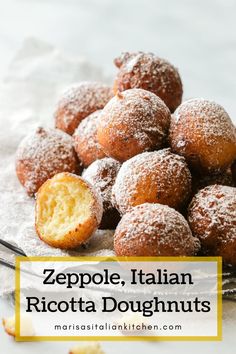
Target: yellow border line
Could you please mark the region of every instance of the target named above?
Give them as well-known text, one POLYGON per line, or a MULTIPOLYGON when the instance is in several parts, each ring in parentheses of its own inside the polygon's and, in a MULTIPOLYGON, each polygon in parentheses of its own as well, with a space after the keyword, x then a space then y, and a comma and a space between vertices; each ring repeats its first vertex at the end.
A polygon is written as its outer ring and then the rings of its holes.
POLYGON ((218 257, 217 264, 217 336, 219 339, 217 340, 222 340, 222 257, 218 257))
POLYGON ((16 269, 15 274, 15 324, 16 338, 20 338, 20 265, 21 259, 20 261, 19 257, 15 257, 15 265, 16 269))
POLYGON ((30 257, 17 256, 16 259, 15 290, 15 307, 16 329, 16 335, 15 340, 20 342, 23 341, 27 342, 32 341, 38 342, 41 341, 90 341, 88 340, 97 341, 221 341, 222 339, 222 257, 109 257, 89 257, 85 256, 77 257, 62 256, 52 257, 42 257, 38 256, 30 257), (217 262, 217 336, 59 336, 20 336, 20 262, 84 262, 86 261, 95 262, 111 262, 115 261, 124 262, 158 262, 178 262, 176 261, 185 262, 217 262))
POLYGON ((63 256, 31 256, 33 257, 16 256, 16 260, 17 259, 21 262, 42 262, 46 261, 53 262, 69 262, 80 261, 82 262, 87 261, 94 262, 98 261, 103 262, 107 261, 108 262, 119 261, 128 262, 126 261, 133 262, 154 262, 152 261, 160 262, 164 261, 173 262, 181 261, 182 262, 202 262, 200 261, 209 262, 221 262, 221 257, 205 257, 201 256, 193 257, 120 257, 106 256, 108 257, 100 256, 81 256, 77 257, 63 256))
POLYGON ((51 336, 34 336, 30 337, 22 336, 15 339, 18 342, 39 342, 46 341, 44 342, 61 341, 71 341, 69 342, 78 341, 115 341, 119 342, 120 341, 152 341, 156 342, 163 341, 221 341, 222 339, 217 336, 160 336, 105 336, 70 336, 72 337, 64 336, 57 337, 51 336))

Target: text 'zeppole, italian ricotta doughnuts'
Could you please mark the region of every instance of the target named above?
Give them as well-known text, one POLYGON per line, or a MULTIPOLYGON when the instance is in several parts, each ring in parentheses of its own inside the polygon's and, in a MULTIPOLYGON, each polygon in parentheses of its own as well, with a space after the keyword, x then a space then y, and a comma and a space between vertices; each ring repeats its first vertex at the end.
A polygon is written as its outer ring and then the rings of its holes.
POLYGON ((122 214, 127 212, 134 206, 145 203, 144 202, 165 204, 177 209, 181 209, 188 200, 191 194, 191 175, 184 158, 178 155, 171 153, 170 148, 152 152, 146 152, 136 156, 124 163, 119 171, 112 191, 115 205, 122 214))
POLYGON ((55 116, 55 122, 56 128, 60 129, 71 135, 73 134, 75 130, 78 126, 81 121, 90 114, 98 110, 103 108, 106 104, 113 96, 112 89, 106 85, 101 83, 95 82, 90 82, 84 81, 68 89, 63 95, 59 101, 56 109, 55 116))
POLYGON ((85 167, 89 166, 93 161, 104 158, 106 156, 97 140, 97 130, 98 124, 101 114, 101 109, 91 114, 83 120, 75 131, 73 135, 74 145, 75 150, 80 160, 85 167))
POLYGON ((71 249, 77 247, 87 240, 98 227, 101 221, 103 210, 101 197, 93 187, 86 181, 82 178, 76 175, 68 173, 60 173, 47 181, 43 184, 37 193, 35 219, 36 230, 40 238, 49 245, 63 249, 71 249))
POLYGON ((209 186, 199 191, 195 196, 190 204, 189 208, 188 219, 193 235, 200 239, 203 253, 210 256, 222 256, 224 262, 229 265, 236 266, 236 188, 219 185, 212 185, 214 186, 209 186))
POLYGON ((114 229, 117 225, 120 219, 120 215, 118 211, 114 207, 111 200, 112 188, 115 182, 116 177, 119 170, 121 166, 119 162, 111 158, 106 157, 100 160, 94 161, 83 173, 83 178, 90 182, 97 190, 100 194, 102 198, 103 204, 103 217, 99 229, 114 229))
POLYGON ((198 172, 209 173, 218 173, 227 169, 232 163, 236 156, 236 129, 233 125, 231 120, 226 111, 219 105, 213 102, 203 99, 192 99, 181 104, 176 111, 171 121, 170 132, 170 143, 173 151, 184 156, 189 164, 198 172))
POLYGON ((129 212, 124 215, 117 227, 114 237, 114 248, 117 256, 192 256, 197 253, 200 247, 200 243, 198 239, 193 237, 187 222, 181 214, 175 210, 165 205, 146 203, 135 207, 129 212))
POLYGON ((114 92, 127 90, 133 88, 141 88, 153 92, 163 100, 172 113, 181 103, 183 91, 181 79, 177 69, 167 61, 158 57, 151 53, 136 52, 138 53, 124 53, 113 61, 119 69, 114 85, 114 92))
POLYGON ((103 109, 98 126, 98 140, 106 154, 117 160, 122 162, 144 151, 152 150, 160 148, 165 144, 168 132, 170 121, 170 111, 161 99, 152 93, 141 89, 131 89, 118 94, 113 98, 109 102, 103 109))
POLYGON ((48 179, 61 172, 68 172, 75 173, 79 171, 79 165, 77 157, 73 147, 73 140, 69 135, 57 129, 51 129, 39 127, 32 133, 28 135, 23 139, 18 148, 16 154, 16 172, 19 180, 26 190, 29 195, 34 195, 42 184, 48 179))

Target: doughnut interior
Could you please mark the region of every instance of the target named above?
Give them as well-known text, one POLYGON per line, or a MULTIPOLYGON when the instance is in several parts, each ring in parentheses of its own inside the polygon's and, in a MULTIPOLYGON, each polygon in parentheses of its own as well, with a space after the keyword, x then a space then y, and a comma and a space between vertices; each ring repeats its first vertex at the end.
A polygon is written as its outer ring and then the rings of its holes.
POLYGON ((36 210, 36 228, 40 238, 50 245, 61 248, 73 248, 79 245, 89 237, 100 223, 99 216, 101 207, 91 186, 80 177, 67 173, 60 173, 49 180, 41 187, 37 195, 36 210))

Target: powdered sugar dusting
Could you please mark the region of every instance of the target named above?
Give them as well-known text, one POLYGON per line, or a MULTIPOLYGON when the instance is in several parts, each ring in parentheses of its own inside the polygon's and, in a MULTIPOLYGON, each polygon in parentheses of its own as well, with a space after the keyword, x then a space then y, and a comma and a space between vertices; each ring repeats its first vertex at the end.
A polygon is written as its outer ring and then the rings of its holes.
POLYGON ((201 239, 206 239, 211 236, 215 241, 215 237, 219 237, 221 243, 234 239, 236 239, 236 188, 219 185, 213 185, 204 188, 197 193, 190 204, 189 211, 189 222, 194 233, 201 239))
POLYGON ((24 138, 17 149, 16 158, 16 165, 18 174, 25 187, 29 194, 35 193, 42 183, 57 173, 62 172, 76 172, 77 165, 77 161, 74 149, 73 148, 73 142, 70 136, 60 130, 47 128, 47 129, 41 127, 24 138))
MULTIPOLYGON (((119 146, 123 146, 123 151, 131 157, 134 155, 132 148, 136 146, 137 153, 156 148, 160 148, 163 144, 167 135, 170 122, 170 112, 162 100, 152 93, 141 89, 131 89, 117 94, 103 109, 99 125, 98 134, 99 136, 104 134, 108 136, 102 146, 107 154, 116 154, 115 150, 117 145, 119 146), (130 147, 130 139, 133 142, 130 147)), ((102 144, 101 139, 99 140, 102 144)))
POLYGON ((148 184, 148 188, 151 192, 155 191, 156 202, 160 199, 170 201, 173 196, 180 194, 181 201, 184 202, 188 198, 191 188, 191 175, 183 157, 171 153, 169 148, 152 152, 147 152, 137 155, 123 164, 118 174, 112 191, 115 205, 117 206, 121 213, 129 211, 136 202, 147 198, 146 202, 152 202, 148 200, 149 196, 145 195, 140 200, 140 193, 143 192, 142 187, 148 184))
POLYGON ((194 99, 191 99, 182 103, 180 107, 176 111, 173 118, 176 123, 183 121, 190 116, 192 121, 196 120, 196 125, 201 128, 201 130, 204 135, 206 139, 212 139, 209 143, 213 142, 214 138, 223 137, 229 140, 236 141, 236 128, 233 129, 233 124, 228 114, 223 107, 216 103, 202 98, 198 98, 194 99))
POLYGON ((64 92, 61 99, 59 100, 57 108, 55 114, 56 123, 56 127, 64 130, 71 134, 73 133, 75 129, 84 118, 95 111, 103 108, 113 95, 112 91, 110 87, 104 84, 96 82, 83 81, 83 82, 73 86, 64 92))
POLYGON ((115 250, 118 255, 140 256, 141 255, 170 256, 182 256, 193 255, 199 250, 199 243, 197 239, 192 237, 191 231, 187 222, 182 215, 173 209, 165 205, 145 203, 134 208, 123 216, 115 232, 115 250))
POLYGON ((166 60, 158 57, 151 53, 136 52, 138 53, 123 53, 120 58, 115 59, 115 63, 120 69, 116 78, 115 87, 121 91, 133 88, 142 88, 152 92, 161 97, 170 109, 172 112, 181 103, 182 95, 182 83, 177 69, 166 60))
POLYGON ((80 123, 73 136, 74 142, 74 146, 80 160, 86 166, 90 165, 94 160, 100 159, 106 156, 97 140, 97 130, 99 121, 101 114, 101 109, 91 114, 87 117, 80 123))
POLYGON ((176 111, 171 122, 170 131, 170 140, 172 149, 186 158, 193 168, 206 172, 218 173, 227 169, 236 157, 236 129, 226 111, 217 103, 203 99, 192 99, 183 103, 176 111))
POLYGON ((119 162, 111 158, 106 158, 95 161, 83 172, 83 178, 90 182, 98 191, 102 195, 103 205, 105 211, 113 208, 111 201, 111 197, 112 187, 115 181, 118 172, 121 166, 119 162))

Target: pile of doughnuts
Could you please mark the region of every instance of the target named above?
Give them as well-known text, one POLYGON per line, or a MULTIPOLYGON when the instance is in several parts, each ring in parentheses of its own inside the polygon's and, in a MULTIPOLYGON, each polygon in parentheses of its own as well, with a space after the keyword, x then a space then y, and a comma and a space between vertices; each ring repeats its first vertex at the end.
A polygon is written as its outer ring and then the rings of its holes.
POLYGON ((18 178, 30 196, 36 196, 36 229, 40 238, 51 246, 68 249, 77 247, 86 242, 97 228, 108 229, 115 229, 114 240, 114 250, 117 256, 188 256, 199 255, 222 256, 226 265, 236 266, 236 128, 224 108, 218 104, 207 99, 197 98, 182 102, 183 88, 181 79, 177 69, 169 62, 151 53, 135 52, 137 53, 124 53, 113 61, 118 69, 113 87, 97 82, 81 82, 69 89, 60 97, 55 112, 55 129, 40 128, 31 133, 20 143, 16 157, 16 170, 18 178))

